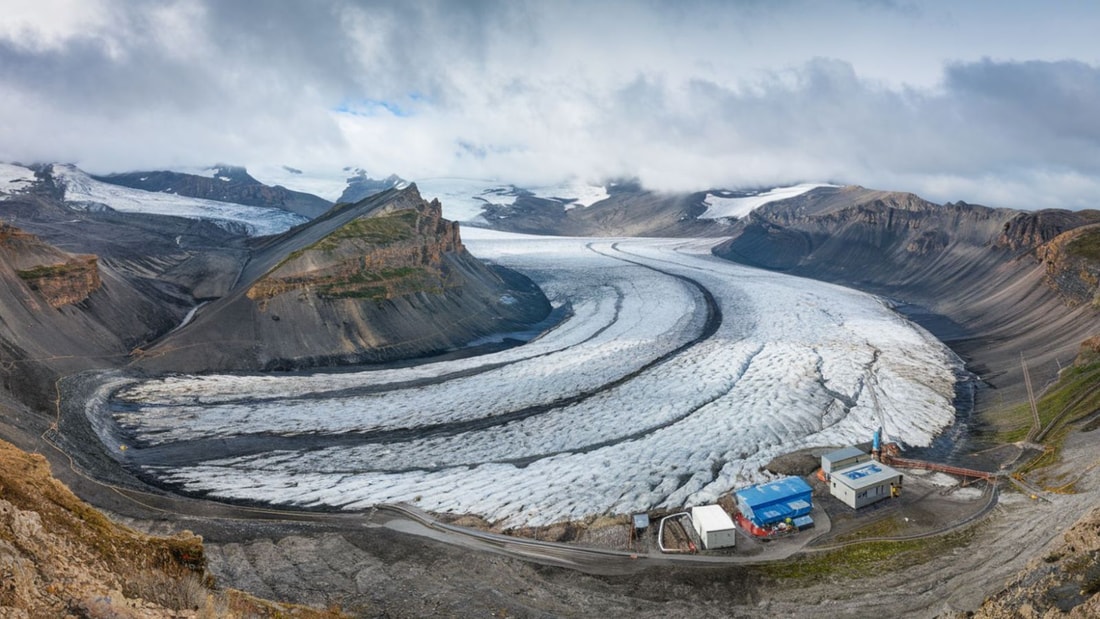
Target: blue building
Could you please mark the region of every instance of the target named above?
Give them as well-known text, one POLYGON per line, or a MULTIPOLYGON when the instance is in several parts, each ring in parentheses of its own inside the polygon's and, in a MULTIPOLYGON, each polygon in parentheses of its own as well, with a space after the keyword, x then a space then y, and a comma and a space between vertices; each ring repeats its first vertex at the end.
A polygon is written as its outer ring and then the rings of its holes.
POLYGON ((781 479, 736 491, 735 497, 738 508, 743 515, 759 527, 764 527, 791 519, 798 526, 806 523, 812 510, 812 489, 801 477, 787 477, 781 479))

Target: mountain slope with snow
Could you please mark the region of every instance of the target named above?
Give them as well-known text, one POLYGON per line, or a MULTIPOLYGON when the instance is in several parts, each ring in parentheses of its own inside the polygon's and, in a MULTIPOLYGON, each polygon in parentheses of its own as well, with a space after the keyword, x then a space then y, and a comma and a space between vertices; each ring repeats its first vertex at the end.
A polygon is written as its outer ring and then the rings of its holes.
POLYGON ((227 230, 254 236, 265 236, 281 233, 297 225, 307 222, 307 218, 283 209, 259 207, 182 196, 171 193, 145 191, 107 183, 97 180, 73 165, 53 164, 49 169, 57 183, 63 188, 65 203, 70 207, 85 210, 95 210, 107 208, 121 212, 172 216, 209 221, 227 230))
POLYGON ((196 174, 173 171, 144 171, 115 174, 93 177, 97 180, 112 184, 150 192, 171 193, 182 196, 248 206, 275 208, 290 211, 309 218, 320 216, 331 208, 333 203, 318 196, 303 192, 295 191, 277 185, 271 186, 260 182, 243 167, 224 165, 198 170, 196 174))

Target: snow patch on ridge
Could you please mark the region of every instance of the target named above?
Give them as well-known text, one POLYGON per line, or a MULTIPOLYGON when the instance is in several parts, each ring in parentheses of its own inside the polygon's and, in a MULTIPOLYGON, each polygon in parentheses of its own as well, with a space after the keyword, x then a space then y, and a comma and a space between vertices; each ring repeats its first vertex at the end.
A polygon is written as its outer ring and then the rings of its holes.
POLYGON ((818 187, 829 187, 835 185, 823 184, 807 184, 776 188, 750 196, 723 196, 712 193, 707 193, 704 203, 707 207, 707 211, 698 217, 701 219, 742 218, 757 208, 769 203, 798 196, 818 187))
POLYGON ((53 175, 64 186, 64 199, 67 205, 73 208, 88 210, 107 208, 122 212, 175 216, 209 221, 227 230, 243 232, 251 236, 263 236, 281 233, 294 226, 307 222, 307 218, 286 210, 251 206, 180 196, 171 191, 151 192, 101 182, 94 179, 73 165, 55 165, 51 166, 53 175))
POLYGON ((22 166, 4 163, 0 163, 0 196, 9 196, 22 191, 35 183, 36 179, 33 171, 27 168, 22 166))

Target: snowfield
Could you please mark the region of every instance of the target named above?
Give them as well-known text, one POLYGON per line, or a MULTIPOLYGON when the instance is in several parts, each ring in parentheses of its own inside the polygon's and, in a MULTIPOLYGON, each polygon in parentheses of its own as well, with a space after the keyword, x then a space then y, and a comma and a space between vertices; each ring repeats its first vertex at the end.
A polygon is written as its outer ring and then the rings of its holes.
POLYGON ((802 184, 794 186, 777 188, 751 196, 725 197, 708 193, 703 201, 708 209, 698 218, 703 219, 736 218, 741 218, 747 215, 757 208, 769 203, 798 196, 818 187, 834 186, 825 184, 802 184))
POLYGON ((465 229, 463 238, 474 254, 520 270, 536 280, 555 304, 571 303, 572 316, 530 343, 492 354, 398 368, 289 375, 174 376, 124 384, 108 403, 90 403, 89 414, 106 439, 126 442, 125 459, 167 484, 218 498, 357 509, 383 502, 407 501, 436 512, 475 513, 506 525, 541 524, 587 516, 712 502, 724 492, 767 479, 759 468, 774 456, 803 447, 864 442, 881 422, 890 436, 913 446, 925 445, 954 420, 954 384, 962 363, 942 344, 889 309, 880 299, 835 286, 742 267, 710 256, 705 243, 696 240, 544 238, 465 229), (876 412, 870 390, 875 390, 882 410, 876 412))
POLYGON ((0 163, 0 197, 13 195, 25 189, 36 182, 34 171, 22 166, 4 163, 0 163))
POLYGON ((168 215, 186 218, 207 220, 227 230, 246 233, 250 236, 264 236, 280 233, 309 220, 297 214, 283 209, 257 207, 181 196, 170 193, 144 191, 97 181, 73 165, 52 165, 52 174, 64 186, 64 199, 67 205, 73 208, 93 210, 105 206, 121 212, 168 215))
POLYGON ((502 185, 483 180, 452 178, 428 178, 415 181, 422 196, 429 201, 437 197, 443 205, 443 216, 454 221, 471 222, 484 222, 482 211, 486 205, 511 206, 522 193, 528 193, 532 196, 561 203, 567 208, 586 207, 609 197, 605 187, 573 180, 553 185, 522 188, 512 185, 502 185))

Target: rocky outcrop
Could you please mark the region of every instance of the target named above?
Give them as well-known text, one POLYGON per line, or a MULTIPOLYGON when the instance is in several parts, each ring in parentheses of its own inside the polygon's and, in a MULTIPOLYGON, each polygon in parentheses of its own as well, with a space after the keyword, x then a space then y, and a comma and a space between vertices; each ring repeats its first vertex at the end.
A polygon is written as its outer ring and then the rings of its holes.
POLYGON ((379 302, 422 291, 441 292, 447 288, 462 285, 454 272, 445 272, 444 255, 464 252, 456 223, 443 220, 439 201, 434 201, 417 208, 384 210, 354 219, 313 245, 294 252, 283 262, 249 288, 247 295, 250 299, 262 301, 293 291, 303 291, 323 299, 358 298, 379 302))
POLYGON ((1030 561, 1026 568, 1001 591, 990 597, 972 616, 981 619, 1064 617, 1068 619, 1100 617, 1100 508, 1096 508, 1076 523, 1040 557, 1030 561))
MULTIPOLYGON (((95 255, 75 255, 60 250, 38 236, 6 224, 0 224, 0 321, 0 390, 6 390, 19 399, 37 406, 52 400, 54 382, 60 374, 124 362, 131 348, 168 330, 179 321, 186 309, 179 304, 178 297, 166 295, 167 286, 151 284, 143 277, 128 278, 95 255)), ((64 230, 86 241, 95 234, 93 226, 58 226, 43 222, 42 227, 49 230, 64 230)), ((9 202, 0 202, 0 215, 4 213, 9 202)), ((28 204, 22 195, 15 204, 28 204)), ((67 247, 75 245, 62 238, 67 247)), ((39 224, 31 218, 30 225, 39 224)))
POLYGON ((390 190, 353 205, 340 205, 324 216, 258 246, 240 276, 237 288, 201 309, 194 321, 143 351, 137 365, 152 371, 190 371, 287 369, 411 358, 458 348, 484 335, 525 328, 549 314, 549 303, 533 283, 516 273, 491 268, 475 259, 463 248, 457 224, 442 219, 440 203, 423 201, 414 185, 402 190, 390 190))
POLYGON ((134 172, 93 177, 99 181, 152 192, 168 192, 190 197, 255 206, 285 209, 312 218, 325 213, 333 203, 311 194, 290 190, 281 186, 268 186, 253 178, 243 167, 220 165, 213 168, 211 177, 167 171, 134 172))
POLYGON ((355 203, 382 192, 402 185, 406 181, 395 175, 390 175, 384 179, 375 179, 370 177, 365 170, 359 169, 352 170, 345 168, 345 171, 353 172, 353 175, 347 178, 347 185, 336 203, 355 203))
POLYGON ((13 266, 18 277, 23 280, 29 289, 36 292, 53 308, 80 303, 85 300, 102 285, 99 274, 97 257, 93 255, 73 256, 54 250, 34 236, 5 224, 0 224, 0 254, 13 266))
POLYGON ((91 293, 99 289, 102 284, 99 276, 97 256, 81 256, 60 264, 40 265, 30 269, 17 271, 18 276, 25 281, 30 289, 39 292, 51 307, 56 308, 66 305, 73 305, 86 300, 91 293))
POLYGON ((1094 211, 1082 211, 1078 212, 1053 209, 1020 213, 1005 223, 1001 233, 994 242, 994 246, 1006 248, 1019 252, 1029 252, 1053 240, 1064 232, 1098 221, 1100 212, 1094 211))
POLYGON ((1100 225, 1090 225, 1062 233, 1036 249, 1036 254, 1044 264, 1047 281, 1070 305, 1087 304, 1097 305, 1098 293, 1100 293, 1100 225))

